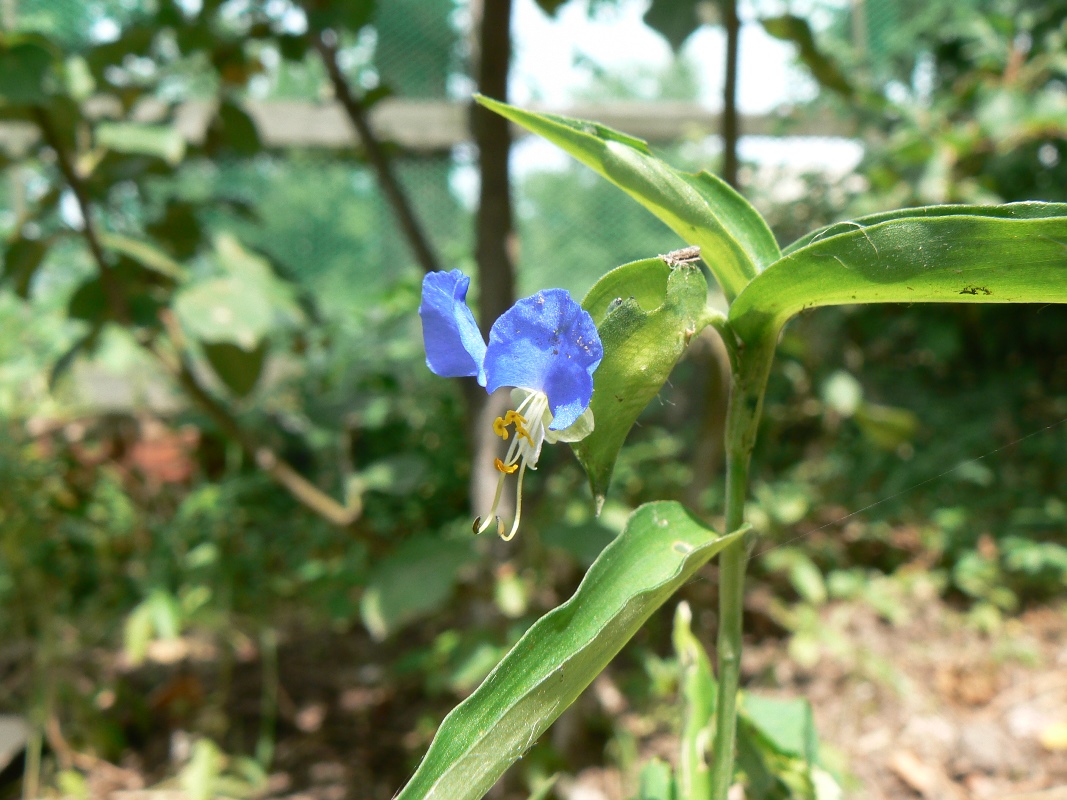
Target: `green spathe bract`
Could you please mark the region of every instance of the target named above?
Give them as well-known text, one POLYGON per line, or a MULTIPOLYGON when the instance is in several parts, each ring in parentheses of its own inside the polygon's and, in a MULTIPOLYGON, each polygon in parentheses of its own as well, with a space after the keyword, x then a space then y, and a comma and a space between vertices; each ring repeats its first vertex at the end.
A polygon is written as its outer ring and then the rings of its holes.
POLYGON ((604 357, 595 376, 591 408, 597 425, 591 435, 573 445, 575 453, 587 472, 598 509, 602 506, 618 454, 627 435, 640 413, 659 392, 693 336, 707 324, 707 284, 699 269, 687 266, 671 268, 660 257, 631 263, 610 271, 592 288, 582 303, 597 324, 604 350, 604 357))

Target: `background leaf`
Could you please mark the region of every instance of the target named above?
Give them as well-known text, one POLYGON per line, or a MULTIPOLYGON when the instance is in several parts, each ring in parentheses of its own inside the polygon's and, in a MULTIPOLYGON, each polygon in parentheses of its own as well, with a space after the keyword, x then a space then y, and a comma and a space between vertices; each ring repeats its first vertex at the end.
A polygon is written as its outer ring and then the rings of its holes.
POLYGON ((184 158, 186 143, 184 137, 175 127, 168 125, 131 122, 102 122, 95 128, 95 138, 98 145, 120 153, 149 156, 159 158, 172 166, 178 164, 184 158))
POLYGON ((676 789, 670 765, 661 759, 653 757, 642 769, 639 779, 639 786, 637 800, 676 800, 676 789))
POLYGON ((483 97, 477 97, 481 104, 554 143, 625 191, 682 237, 686 245, 700 245, 704 259, 728 299, 732 300, 758 271, 779 258, 779 248, 763 218, 742 196, 719 178, 707 172, 691 174, 676 170, 652 155, 645 142, 593 122, 523 110, 483 97))
POLYGON ((0 101, 13 105, 33 105, 45 103, 48 98, 43 84, 52 62, 52 55, 45 45, 32 41, 6 40, 0 37, 0 101))
POLYGON ((254 155, 262 149, 262 142, 255 123, 251 116, 242 108, 232 101, 224 101, 219 104, 218 113, 212 121, 206 134, 205 148, 215 156, 225 153, 246 157, 254 155))
POLYGON ((664 36, 675 52, 679 51, 689 36, 707 20, 702 18, 702 6, 711 5, 702 0, 653 0, 643 18, 646 24, 664 36))
POLYGON ((423 536, 404 542, 393 554, 379 562, 361 601, 361 616, 367 629, 375 639, 381 641, 407 624, 430 613, 445 604, 454 588, 458 571, 476 557, 470 540, 447 540, 432 536, 423 536))
POLYGON ((536 622, 473 694, 446 716, 420 766, 396 800, 432 797, 436 800, 475 800, 483 796, 510 765, 519 758, 573 701, 661 604, 702 565, 740 534, 721 537, 672 501, 646 504, 633 513, 623 533, 598 558, 571 599, 536 622))
POLYGON ((824 87, 840 94, 847 99, 853 97, 855 90, 838 65, 817 46, 809 24, 804 18, 790 14, 760 19, 766 32, 777 39, 793 42, 797 46, 799 60, 805 64, 819 83, 824 87))
POLYGON ((226 277, 200 282, 181 292, 176 299, 175 307, 184 328, 199 341, 206 343, 230 343, 249 351, 255 348, 259 342, 270 330, 273 317, 273 311, 267 298, 238 279, 226 277))
POLYGON ((30 239, 20 236, 8 245, 3 261, 3 279, 10 281, 17 294, 24 298, 28 297, 32 280, 47 253, 49 242, 38 239, 30 239))
POLYGON ((268 350, 267 341, 261 341, 256 347, 250 350, 225 342, 203 344, 203 350, 206 357, 215 373, 233 394, 239 397, 244 397, 251 393, 257 383, 262 372, 268 350))
POLYGON ((747 693, 742 698, 742 712, 748 722, 771 742, 780 753, 804 759, 808 764, 815 764, 818 758, 817 739, 811 707, 805 698, 778 699, 747 693))
POLYGON ((709 759, 714 733, 714 717, 717 698, 717 687, 707 653, 691 629, 692 613, 688 603, 682 602, 677 608, 674 621, 673 644, 679 662, 680 676, 679 687, 682 706, 682 723, 677 781, 676 781, 678 800, 704 800, 711 795, 709 759))

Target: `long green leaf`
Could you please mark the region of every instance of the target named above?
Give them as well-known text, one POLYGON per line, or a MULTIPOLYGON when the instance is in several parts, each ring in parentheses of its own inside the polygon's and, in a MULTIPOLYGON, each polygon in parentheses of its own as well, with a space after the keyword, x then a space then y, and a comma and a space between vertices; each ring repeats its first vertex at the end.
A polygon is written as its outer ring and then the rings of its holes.
POLYGON ((687 245, 700 245, 704 258, 728 300, 732 300, 759 271, 779 257, 779 248, 765 221, 745 199, 721 179, 707 172, 692 174, 676 170, 653 156, 644 142, 593 122, 523 110, 477 95, 481 104, 550 141, 628 193, 681 236, 687 245))
POLYGON ((891 210, 868 215, 852 220, 837 222, 812 231, 795 241, 782 250, 782 255, 786 256, 814 241, 822 240, 832 236, 881 223, 895 220, 955 216, 973 216, 1010 219, 1039 219, 1059 217, 1067 217, 1067 203, 1053 203, 1026 201, 993 206, 959 204, 926 206, 891 210))
POLYGON ((680 675, 679 686, 682 704, 682 722, 677 783, 679 800, 703 800, 711 796, 711 781, 709 759, 714 731, 714 718, 717 699, 717 687, 706 651, 691 629, 692 613, 688 603, 683 602, 677 607, 672 638, 679 665, 680 675))
POLYGON ((782 258, 754 279, 731 305, 729 318, 739 336, 747 342, 773 335, 789 318, 803 309, 826 305, 885 302, 970 302, 993 303, 1020 302, 1067 302, 1067 205, 1019 204, 1015 206, 915 209, 880 216, 868 224, 860 222, 837 225, 782 258))
POLYGON ((445 718, 419 768, 396 800, 476 800, 482 797, 512 763, 518 759, 589 684, 657 608, 702 565, 741 533, 721 537, 672 501, 646 504, 635 511, 622 534, 602 552, 571 599, 536 622, 482 683, 480 687, 445 718))

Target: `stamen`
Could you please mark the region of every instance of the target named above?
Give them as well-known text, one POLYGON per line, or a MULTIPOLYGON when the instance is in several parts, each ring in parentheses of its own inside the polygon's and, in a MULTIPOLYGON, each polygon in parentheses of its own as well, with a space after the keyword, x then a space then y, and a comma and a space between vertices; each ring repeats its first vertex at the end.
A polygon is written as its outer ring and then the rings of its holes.
POLYGON ((513 474, 518 468, 518 464, 513 463, 507 466, 500 458, 496 458, 494 462, 495 468, 500 472, 506 474, 513 474))
POLYGON ((509 433, 506 427, 508 423, 505 419, 506 418, 498 417, 493 422, 493 432, 505 441, 509 438, 509 433))
POLYGON ((523 479, 526 469, 526 465, 523 461, 519 474, 516 492, 516 506, 514 520, 511 528, 507 535, 504 535, 502 525, 498 524, 498 533, 503 541, 509 541, 516 535, 519 525, 521 515, 522 497, 522 487, 523 479))
POLYGON ((509 429, 513 425, 515 435, 509 444, 505 458, 494 458, 494 467, 500 473, 491 509, 486 517, 477 517, 473 529, 477 535, 486 532, 495 520, 498 534, 504 541, 510 541, 517 533, 521 518, 522 488, 526 468, 536 469, 536 464, 545 434, 545 418, 548 408, 548 401, 543 392, 530 392, 519 404, 516 410, 509 410, 501 417, 497 417, 493 423, 493 432, 505 440, 511 439, 509 429), (515 504, 515 514, 510 529, 505 532, 505 526, 497 512, 500 503, 505 478, 517 471, 518 475, 515 504))
POLYGON ((497 485, 492 505, 489 514, 484 520, 479 516, 475 523, 474 530, 474 534, 482 534, 489 528, 492 519, 496 518, 499 527, 500 525, 499 518, 495 513, 499 505, 506 474, 501 473, 497 485))

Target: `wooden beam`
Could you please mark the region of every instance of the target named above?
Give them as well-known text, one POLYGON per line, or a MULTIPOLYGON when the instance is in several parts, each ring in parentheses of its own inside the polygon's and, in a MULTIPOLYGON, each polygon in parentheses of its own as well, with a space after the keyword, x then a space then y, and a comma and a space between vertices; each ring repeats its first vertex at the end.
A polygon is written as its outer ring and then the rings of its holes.
MULTIPOLYGON (((409 151, 427 153, 442 152, 473 140, 469 125, 470 109, 467 103, 443 100, 386 99, 372 107, 371 122, 379 137, 409 151)), ((720 128, 720 115, 691 102, 612 102, 577 104, 563 108, 532 107, 538 110, 593 120, 652 142, 665 143, 687 138, 716 135, 720 128)), ((273 100, 248 102, 245 107, 254 120, 265 144, 273 149, 304 148, 339 150, 355 147, 358 142, 339 104, 302 101, 273 100)), ((766 114, 742 116, 740 125, 747 136, 797 137, 854 137, 855 128, 833 118, 794 117, 766 114)), ((173 119, 179 129, 193 145, 202 142, 214 105, 205 101, 188 101, 175 109, 173 119)), ((16 157, 26 152, 36 140, 36 129, 28 123, 0 123, 0 149, 16 157)), ((96 118, 122 116, 116 100, 100 96, 87 103, 86 113, 96 118)), ((141 121, 162 121, 169 109, 161 103, 150 101, 140 104, 131 117, 141 121)), ((525 131, 515 128, 515 137, 525 136, 525 131)))

